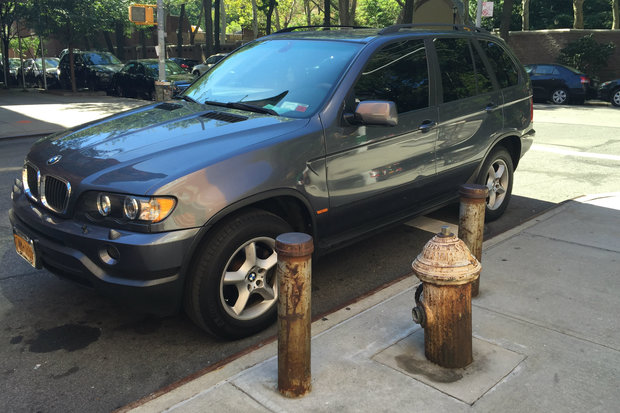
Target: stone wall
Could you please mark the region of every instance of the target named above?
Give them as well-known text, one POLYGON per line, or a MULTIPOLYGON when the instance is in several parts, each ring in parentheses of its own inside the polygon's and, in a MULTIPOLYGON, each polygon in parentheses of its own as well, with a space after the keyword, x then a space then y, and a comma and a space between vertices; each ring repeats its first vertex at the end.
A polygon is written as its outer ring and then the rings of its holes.
POLYGON ((606 43, 613 42, 616 46, 614 53, 608 61, 608 67, 601 69, 600 80, 603 81, 620 78, 620 30, 592 30, 570 29, 557 29, 555 30, 521 31, 515 32, 510 32, 508 43, 523 64, 544 63, 554 63, 556 62, 562 48, 586 35, 593 34, 594 39, 599 43, 606 43))

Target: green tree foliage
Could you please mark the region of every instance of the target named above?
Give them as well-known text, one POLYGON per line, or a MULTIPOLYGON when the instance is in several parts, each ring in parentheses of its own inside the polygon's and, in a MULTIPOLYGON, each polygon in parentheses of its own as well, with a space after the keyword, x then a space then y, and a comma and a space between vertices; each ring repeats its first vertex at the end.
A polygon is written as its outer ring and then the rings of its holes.
POLYGON ((357 24, 366 26, 377 27, 384 27, 395 23, 401 11, 401 6, 394 0, 359 0, 357 18, 357 24))
POLYGON ((607 66, 608 59, 613 53, 616 46, 611 42, 604 44, 599 43, 593 38, 592 34, 583 37, 576 41, 569 44, 562 49, 558 58, 558 63, 564 64, 575 68, 582 71, 592 78, 597 78, 600 70, 607 66))

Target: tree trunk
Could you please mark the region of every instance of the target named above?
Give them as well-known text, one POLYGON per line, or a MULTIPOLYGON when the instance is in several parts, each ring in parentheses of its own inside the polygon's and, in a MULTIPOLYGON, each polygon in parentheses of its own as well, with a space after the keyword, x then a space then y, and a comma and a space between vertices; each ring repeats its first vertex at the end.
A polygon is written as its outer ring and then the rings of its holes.
POLYGON ((266 18, 266 33, 267 35, 271 34, 271 25, 273 12, 276 5, 276 0, 269 0, 267 13, 266 18))
POLYGON ((257 4, 256 0, 252 0, 252 20, 253 36, 255 40, 258 36, 258 11, 257 4))
POLYGON ((205 26, 206 46, 206 50, 205 50, 207 57, 213 54, 213 26, 211 10, 212 10, 212 0, 203 0, 203 6, 205 13, 205 26))
POLYGON ((196 26, 196 30, 190 30, 190 45, 194 45, 195 35, 201 22, 204 8, 202 7, 201 6, 197 24, 196 26))
MULTIPOLYGON (((7 89, 8 87, 8 74, 10 69, 9 66, 9 59, 8 52, 10 41, 7 36, 2 36, 2 50, 3 70, 4 88, 7 89)), ((3 33, 4 35, 4 30, 3 33)))
POLYGON ((139 32, 139 40, 141 47, 141 56, 142 58, 146 58, 147 57, 146 44, 146 35, 145 30, 140 29, 139 32))
POLYGON ((583 29, 584 27, 583 16, 583 6, 584 0, 573 0, 574 21, 573 28, 578 29, 583 29))
POLYGON ((276 29, 277 31, 281 30, 280 18, 278 5, 276 3, 275 14, 275 21, 276 29))
POLYGON ((529 29, 529 16, 530 0, 522 0, 522 30, 524 31, 528 31, 529 29))
POLYGON ((469 0, 463 0, 463 12, 461 17, 462 19, 462 24, 466 25, 470 24, 469 11, 469 0))
POLYGON ((306 17, 306 23, 309 27, 311 24, 311 12, 312 10, 310 0, 304 0, 304 10, 306 17))
POLYGON ((178 26, 177 35, 177 55, 178 57, 182 57, 183 53, 182 54, 183 38, 183 25, 185 17, 185 3, 181 4, 178 26))
POLYGON ((121 61, 125 61, 125 36, 124 31, 125 27, 122 21, 117 21, 115 25, 116 27, 115 34, 116 32, 116 53, 114 53, 121 61))
POLYGON ((614 30, 619 30, 620 28, 620 0, 612 0, 612 13, 613 17, 612 28, 614 30))
POLYGON ((221 18, 220 13, 221 9, 220 0, 214 0, 214 31, 215 53, 219 53, 221 49, 220 40, 221 18))
POLYGON ((402 23, 405 24, 409 24, 413 23, 414 0, 405 0, 405 2, 403 10, 403 14, 402 23))
POLYGON ((324 0, 324 26, 328 26, 327 27, 331 26, 331 0, 324 0))
POLYGON ((339 8, 340 24, 346 26, 350 26, 354 24, 355 18, 355 12, 357 4, 357 0, 339 0, 339 8))
POLYGON ((115 54, 115 52, 112 40, 109 32, 105 31, 104 30, 103 35, 104 39, 108 50, 110 53, 115 54))
POLYGON ((77 88, 75 76, 75 62, 72 43, 69 43, 69 56, 70 68, 71 88, 73 93, 77 92, 77 88))
POLYGON ((500 36, 504 41, 508 42, 509 33, 510 29, 511 17, 512 12, 513 0, 504 0, 502 11, 500 27, 500 36))

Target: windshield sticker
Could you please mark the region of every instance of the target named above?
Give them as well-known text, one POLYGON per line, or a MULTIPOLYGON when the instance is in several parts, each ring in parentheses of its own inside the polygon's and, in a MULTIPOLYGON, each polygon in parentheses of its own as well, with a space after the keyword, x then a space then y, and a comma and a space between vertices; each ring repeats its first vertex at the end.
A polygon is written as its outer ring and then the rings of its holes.
POLYGON ((308 109, 309 105, 304 104, 300 103, 284 101, 280 106, 280 108, 289 111, 304 112, 308 109))

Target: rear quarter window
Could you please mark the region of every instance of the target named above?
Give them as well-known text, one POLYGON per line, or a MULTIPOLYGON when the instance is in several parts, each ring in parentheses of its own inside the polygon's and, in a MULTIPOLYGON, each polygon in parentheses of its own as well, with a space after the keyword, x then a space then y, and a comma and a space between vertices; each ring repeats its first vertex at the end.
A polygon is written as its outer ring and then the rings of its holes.
POLYGON ((496 42, 481 40, 478 42, 485 53, 501 89, 512 86, 517 85, 519 81, 518 69, 506 50, 496 42))

